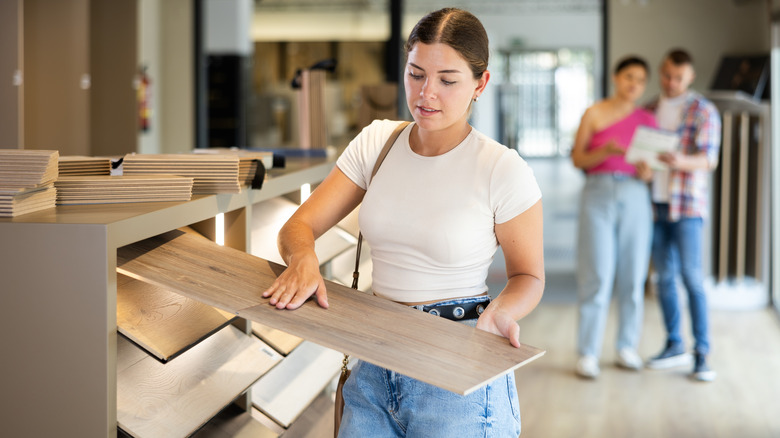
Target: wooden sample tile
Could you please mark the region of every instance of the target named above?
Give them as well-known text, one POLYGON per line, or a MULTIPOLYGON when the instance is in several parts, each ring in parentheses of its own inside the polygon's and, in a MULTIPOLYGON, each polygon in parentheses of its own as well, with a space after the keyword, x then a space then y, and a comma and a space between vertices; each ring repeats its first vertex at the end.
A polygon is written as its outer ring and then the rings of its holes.
POLYGON ((8 189, 0 188, 0 217, 13 217, 28 213, 55 207, 56 198, 56 190, 52 185, 33 188, 18 188, 8 189))
POLYGON ((251 324, 253 333, 257 336, 264 342, 273 348, 278 352, 284 356, 286 356, 303 342, 302 338, 283 332, 253 321, 251 324))
POLYGON ((192 438, 275 438, 280 437, 278 433, 266 427, 261 423, 253 418, 252 413, 240 408, 233 403, 217 415, 202 428, 192 435, 192 438))
POLYGON ((164 362, 172 359, 225 326, 235 319, 234 315, 156 286, 119 274, 117 278, 117 325, 120 333, 148 352, 164 362))
POLYGON ((191 199, 193 184, 193 178, 170 175, 123 176, 101 175, 85 175, 81 176, 62 176, 54 183, 57 190, 57 205, 92 204, 163 201, 186 201, 191 199))
POLYGON ((456 393, 465 394, 541 356, 545 351, 526 345, 516 348, 512 347, 505 338, 431 315, 326 280, 330 309, 323 309, 312 299, 295 311, 277 310, 261 294, 285 268, 281 266, 235 249, 219 246, 204 238, 175 230, 120 248, 117 252, 117 269, 120 273, 155 284, 246 318, 356 357, 456 393))
POLYGON ((320 346, 310 342, 304 342, 275 367, 262 377, 252 386, 251 397, 254 406, 285 428, 289 427, 335 377, 340 371, 342 364, 343 354, 320 346))
POLYGON ((59 176, 75 176, 98 175, 109 175, 111 171, 111 159, 109 158, 82 156, 59 156, 59 176))
POLYGON ((59 152, 55 150, 28 150, 0 149, 0 187, 9 188, 37 187, 54 181, 58 175, 58 164, 59 152))
POLYGON ((169 174, 194 178, 192 194, 235 193, 239 193, 241 189, 239 182, 239 157, 234 154, 128 154, 123 159, 123 175, 142 175, 169 174))
POLYGON ((139 361, 136 347, 121 336, 117 340, 117 423, 121 429, 133 436, 147 438, 160 437, 169 438, 189 436, 222 410, 280 360, 281 356, 255 338, 248 336, 233 326, 228 326, 165 365, 147 355, 139 361))

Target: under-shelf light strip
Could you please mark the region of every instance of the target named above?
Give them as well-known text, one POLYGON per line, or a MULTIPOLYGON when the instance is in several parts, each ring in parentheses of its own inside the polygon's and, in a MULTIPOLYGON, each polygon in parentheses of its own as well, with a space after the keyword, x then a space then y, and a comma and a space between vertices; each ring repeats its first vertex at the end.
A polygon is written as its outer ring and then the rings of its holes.
POLYGON ((215 218, 215 225, 216 231, 215 235, 216 243, 221 246, 224 246, 225 238, 224 217, 224 213, 218 213, 215 218))

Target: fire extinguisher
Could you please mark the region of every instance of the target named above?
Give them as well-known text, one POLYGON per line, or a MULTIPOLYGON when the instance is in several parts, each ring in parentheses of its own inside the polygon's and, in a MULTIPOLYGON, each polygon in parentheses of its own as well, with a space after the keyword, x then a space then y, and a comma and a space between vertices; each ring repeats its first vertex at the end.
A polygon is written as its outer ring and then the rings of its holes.
POLYGON ((147 132, 150 130, 151 114, 151 82, 147 72, 147 66, 142 66, 137 79, 137 96, 138 104, 139 126, 139 130, 142 132, 147 132))

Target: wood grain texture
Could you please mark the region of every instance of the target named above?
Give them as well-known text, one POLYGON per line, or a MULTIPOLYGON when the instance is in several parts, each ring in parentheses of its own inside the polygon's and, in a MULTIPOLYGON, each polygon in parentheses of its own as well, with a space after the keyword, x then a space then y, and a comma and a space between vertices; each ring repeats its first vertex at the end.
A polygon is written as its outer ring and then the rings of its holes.
POLYGON ((316 398, 340 371, 343 355, 336 351, 325 348, 310 342, 304 342, 275 367, 259 379, 257 383, 251 387, 252 404, 283 427, 288 428, 316 398))
POLYGON ((117 359, 117 421, 122 430, 136 437, 161 437, 168 438, 189 436, 222 410, 282 358, 272 349, 253 337, 247 336, 233 326, 229 326, 200 343, 176 359, 164 365, 148 355, 142 359, 132 350, 139 350, 127 342, 124 338, 118 338, 117 359))
POLYGON ((170 360, 230 323, 237 316, 167 290, 123 275, 118 273, 117 282, 117 325, 120 333, 163 362, 170 360))
POLYGON ((295 311, 279 311, 260 295, 284 269, 284 267, 231 248, 221 247, 203 238, 175 230, 119 249, 117 256, 117 269, 120 273, 164 287, 243 317, 345 353, 456 393, 466 394, 496 378, 541 356, 545 352, 527 344, 515 349, 502 337, 414 310, 405 306, 359 292, 333 282, 327 282, 330 309, 322 309, 312 299, 295 311))

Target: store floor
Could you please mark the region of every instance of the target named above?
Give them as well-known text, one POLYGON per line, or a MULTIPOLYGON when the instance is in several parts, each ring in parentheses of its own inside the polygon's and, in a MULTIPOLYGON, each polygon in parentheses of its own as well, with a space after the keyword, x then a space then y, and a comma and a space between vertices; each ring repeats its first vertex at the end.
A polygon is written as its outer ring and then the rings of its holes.
MULTIPOLYGON (((665 438, 732 437, 759 438, 780 436, 780 321, 774 310, 734 311, 711 311, 712 367, 719 374, 715 382, 703 383, 689 380, 689 368, 661 371, 643 370, 635 373, 614 367, 615 309, 610 312, 601 361, 602 372, 598 380, 584 380, 575 376, 577 308, 573 277, 577 203, 583 177, 566 159, 533 159, 528 162, 533 167, 544 196, 545 252, 547 283, 544 297, 538 308, 520 322, 522 342, 548 350, 544 356, 516 371, 523 426, 522 438, 665 438)), ((647 297, 639 354, 645 358, 657 353, 665 341, 659 308, 654 297, 647 297)), ((491 292, 496 293, 504 286, 503 259, 499 252, 488 277, 491 292)), ((310 430, 304 436, 314 438, 330 436, 332 422, 322 422, 322 430, 310 430)), ((686 314, 683 324, 685 336, 691 346, 689 322, 686 314)))

